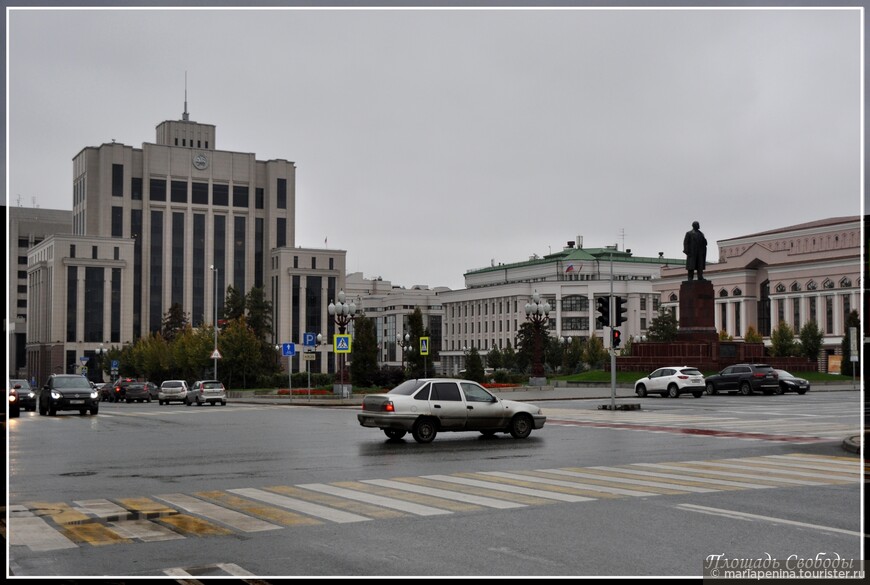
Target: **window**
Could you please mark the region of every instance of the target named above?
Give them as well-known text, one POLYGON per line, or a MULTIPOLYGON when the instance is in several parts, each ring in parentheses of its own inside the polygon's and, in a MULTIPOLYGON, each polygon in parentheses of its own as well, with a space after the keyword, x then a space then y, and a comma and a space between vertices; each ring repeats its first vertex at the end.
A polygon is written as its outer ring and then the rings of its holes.
POLYGON ((317 261, 316 257, 312 257, 311 260, 311 267, 312 269, 316 269, 317 268, 316 263, 317 265, 316 259, 317 261))
POLYGON ((112 164, 112 195, 118 197, 123 197, 123 165, 119 164, 112 164))
POLYGON ((286 218, 277 218, 276 223, 276 247, 285 247, 287 244, 287 222, 286 218))
POLYGON ((143 179, 140 177, 132 177, 131 180, 131 200, 142 200, 142 193, 143 179))
POLYGON ((166 179, 152 179, 150 181, 150 201, 166 201, 166 179))
POLYGON ((437 382, 432 384, 431 400, 444 401, 456 401, 461 402, 462 400, 459 389, 455 383, 443 382, 437 382))
POLYGON ((214 184, 212 188, 213 190, 213 205, 228 206, 229 202, 229 186, 226 184, 214 184))
POLYGON ((171 183, 171 201, 175 203, 187 203, 187 181, 177 181, 173 180, 171 183))
POLYGON ((76 246, 74 245, 70 245, 70 258, 75 258, 76 256, 76 246))
POLYGON ((112 206, 111 211, 111 233, 112 237, 122 237, 123 233, 123 208, 119 206, 112 206))
POLYGON ((208 183, 194 182, 192 184, 192 191, 191 202, 194 204, 208 205, 208 183))
POLYGON ((233 206, 238 207, 247 208, 249 205, 249 190, 248 186, 244 185, 234 185, 233 190, 233 206))
POLYGON ((256 209, 264 209, 264 188, 255 188, 255 205, 256 209))
POLYGON ((277 181, 277 200, 276 204, 279 209, 287 209, 287 180, 280 177, 277 181))

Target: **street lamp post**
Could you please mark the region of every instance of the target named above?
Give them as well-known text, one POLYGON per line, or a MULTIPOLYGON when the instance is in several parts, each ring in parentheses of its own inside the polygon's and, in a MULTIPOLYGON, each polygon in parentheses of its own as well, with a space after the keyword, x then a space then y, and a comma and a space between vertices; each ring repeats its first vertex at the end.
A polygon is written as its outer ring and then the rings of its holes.
POLYGON ((402 335, 397 333, 396 336, 397 347, 401 350, 401 361, 403 376, 405 371, 405 355, 406 351, 410 351, 410 335, 405 333, 404 339, 402 335))
POLYGON ((99 359, 99 382, 103 382, 103 361, 104 357, 108 350, 105 348, 103 343, 100 343, 99 347, 95 351, 99 359))
POLYGON ((213 355, 214 361, 214 379, 217 380, 217 356, 218 346, 217 342, 218 338, 218 321, 217 317, 218 295, 217 291, 218 279, 218 268, 214 265, 210 265, 210 269, 213 273, 214 289, 214 319, 213 323, 214 329, 214 351, 213 355))
MULTIPOLYGON (((340 334, 345 334, 348 326, 356 317, 357 306, 353 301, 345 302, 346 295, 342 289, 338 295, 338 303, 330 302, 327 309, 329 314, 333 319, 338 328, 340 334)), ((343 398, 345 390, 344 383, 346 358, 346 354, 342 353, 340 359, 340 386, 339 395, 343 398)))
POLYGON ((533 353, 532 376, 530 380, 530 385, 543 385, 547 382, 544 375, 543 358, 543 331, 548 321, 548 317, 551 307, 548 302, 541 300, 539 293, 535 291, 530 302, 525 305, 526 318, 532 324, 534 336, 533 345, 533 353))

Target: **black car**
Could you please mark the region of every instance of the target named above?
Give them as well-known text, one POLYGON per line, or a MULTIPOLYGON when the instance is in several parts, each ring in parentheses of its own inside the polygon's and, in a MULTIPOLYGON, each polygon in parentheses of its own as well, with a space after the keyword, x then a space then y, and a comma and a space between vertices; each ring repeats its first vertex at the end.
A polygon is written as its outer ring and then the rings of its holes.
POLYGON ((779 386, 777 390, 777 394, 782 394, 786 392, 795 392, 802 395, 810 390, 810 384, 808 380, 797 377, 784 370, 776 370, 779 378, 779 386))
POLYGON ((29 382, 24 379, 12 379, 10 382, 10 388, 16 389, 18 393, 20 404, 20 408, 26 411, 36 411, 36 393, 32 388, 29 382))
POLYGON ((131 378, 119 378, 108 386, 108 392, 105 391, 105 385, 103 390, 104 398, 102 399, 113 402, 120 402, 126 400, 126 388, 131 384, 137 383, 137 381, 131 378))
POLYGON ((778 375, 772 366, 766 364, 755 363, 751 364, 738 364, 727 367, 715 375, 705 377, 706 392, 711 395, 723 392, 739 392, 745 396, 759 391, 770 395, 779 389, 779 382, 778 375))
POLYGON ((99 406, 99 392, 95 390, 84 376, 71 374, 52 374, 39 392, 38 405, 40 415, 56 416, 57 411, 66 410, 77 410, 83 415, 89 411, 93 415, 98 414, 99 406))
POLYGON ((11 387, 8 394, 8 417, 11 418, 20 417, 20 401, 18 389, 11 387))
POLYGON ((125 385, 125 400, 128 404, 134 401, 141 402, 146 401, 150 403, 151 401, 151 395, 146 382, 133 382, 125 385))

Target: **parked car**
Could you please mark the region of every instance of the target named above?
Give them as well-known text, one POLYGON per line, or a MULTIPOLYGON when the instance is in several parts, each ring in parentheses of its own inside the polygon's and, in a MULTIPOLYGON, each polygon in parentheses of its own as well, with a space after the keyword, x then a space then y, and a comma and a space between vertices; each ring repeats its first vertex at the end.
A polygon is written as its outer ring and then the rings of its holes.
POLYGON ((678 398, 682 393, 691 393, 695 398, 699 398, 703 395, 705 388, 704 376, 697 368, 686 366, 661 367, 635 383, 635 392, 640 397, 657 393, 664 397, 678 398))
POLYGON ((93 415, 97 415, 99 408, 99 392, 92 388, 88 380, 81 375, 67 374, 51 374, 46 383, 40 390, 38 394, 38 407, 40 415, 56 416, 57 411, 66 410, 77 410, 83 415, 89 411, 93 415))
POLYGON ((201 380, 195 382, 187 394, 186 403, 188 406, 194 404, 201 406, 205 401, 213 405, 219 402, 222 405, 226 405, 226 391, 224 385, 219 380, 201 380))
POLYGON ((14 387, 10 387, 8 395, 8 418, 14 418, 20 416, 20 402, 19 393, 18 389, 14 387))
POLYGON ((779 378, 779 388, 776 390, 777 394, 782 394, 786 392, 796 392, 802 396, 804 394, 810 390, 810 384, 808 380, 797 377, 786 371, 777 369, 776 372, 779 378))
POLYGON ((128 378, 120 378, 108 386, 109 390, 106 392, 101 391, 101 399, 116 402, 120 402, 126 400, 126 388, 131 384, 136 383, 135 379, 127 377, 128 378))
POLYGON ((153 401, 159 398, 159 386, 158 386, 152 382, 148 382, 144 382, 148 390, 150 396, 153 401))
POLYGON ((779 387, 778 375, 771 365, 758 363, 751 364, 738 364, 726 367, 716 375, 708 376, 705 381, 705 385, 707 394, 717 394, 721 392, 739 392, 745 396, 760 391, 766 394, 771 394, 777 391, 779 387))
POLYGON ((430 443, 440 431, 478 431, 485 435, 493 435, 498 432, 509 433, 515 438, 527 438, 533 430, 542 428, 546 420, 539 407, 530 404, 500 399, 475 382, 465 379, 409 379, 385 394, 371 394, 364 397, 361 413, 356 416, 363 427, 379 428, 391 439, 400 439, 409 431, 418 443, 430 443))
POLYGON ((28 411, 36 411, 36 393, 32 388, 29 382, 24 379, 14 379, 10 381, 10 388, 13 388, 17 390, 21 409, 28 411))
POLYGON ((125 399, 126 403, 132 403, 133 401, 142 402, 151 402, 151 396, 146 383, 144 382, 133 382, 125 385, 125 399))
POLYGON ((188 392, 189 388, 187 382, 183 380, 166 380, 161 385, 158 395, 159 405, 168 404, 173 401, 186 402, 188 392))

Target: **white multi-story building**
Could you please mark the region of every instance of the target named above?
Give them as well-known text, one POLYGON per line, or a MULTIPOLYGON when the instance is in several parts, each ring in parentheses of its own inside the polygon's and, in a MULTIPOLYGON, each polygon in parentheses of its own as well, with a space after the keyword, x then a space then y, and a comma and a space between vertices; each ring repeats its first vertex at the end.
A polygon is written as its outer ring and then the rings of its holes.
POLYGON ((536 291, 551 307, 548 325, 549 333, 556 337, 589 338, 594 335, 604 340, 605 346, 609 347, 609 330, 597 326, 597 297, 621 296, 627 303, 626 321, 619 327, 624 337, 642 335, 658 312, 659 296, 653 289, 653 281, 658 278, 664 266, 685 264, 683 259, 636 257, 630 251, 613 248, 583 248, 580 237, 575 241, 570 241, 562 251, 512 264, 500 264, 467 272, 465 276, 466 289, 438 293, 444 313, 443 347, 441 353, 442 372, 455 375, 463 368, 466 352, 474 346, 484 357, 494 346, 502 350, 509 346, 516 348, 518 330, 526 320, 525 307, 536 291))

